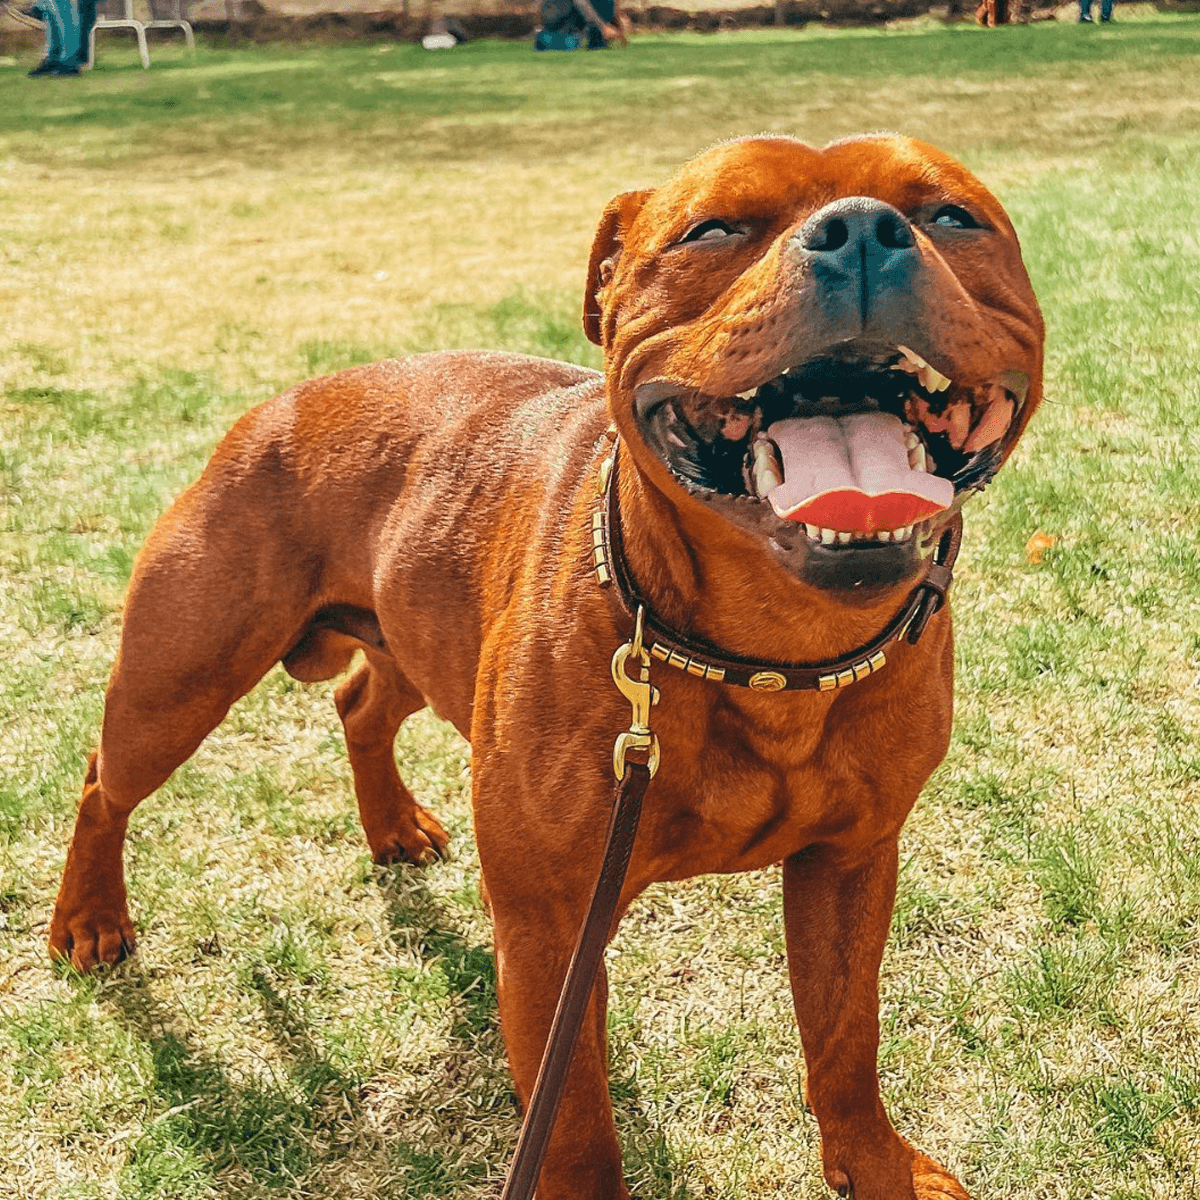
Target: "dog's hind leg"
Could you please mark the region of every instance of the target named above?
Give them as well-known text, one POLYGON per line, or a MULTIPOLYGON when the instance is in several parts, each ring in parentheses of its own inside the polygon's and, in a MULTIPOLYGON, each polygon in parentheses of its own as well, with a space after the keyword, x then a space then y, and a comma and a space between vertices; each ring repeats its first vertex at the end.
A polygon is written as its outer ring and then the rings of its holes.
POLYGON ((423 865, 444 854, 449 839, 437 819, 416 801, 401 780, 395 763, 394 740, 402 720, 425 706, 425 699, 400 671, 391 657, 368 650, 366 663, 335 690, 335 702, 344 727, 360 817, 374 861, 381 864, 403 861, 423 865))
POLYGON ((120 960, 133 949, 133 927, 128 914, 122 857, 128 820, 135 807, 164 783, 221 721, 233 703, 248 692, 286 651, 306 618, 308 581, 279 548, 247 536, 248 517, 198 491, 162 519, 139 558, 127 598, 119 651, 108 689, 99 751, 90 758, 78 814, 49 934, 50 955, 68 960, 80 971, 120 960))

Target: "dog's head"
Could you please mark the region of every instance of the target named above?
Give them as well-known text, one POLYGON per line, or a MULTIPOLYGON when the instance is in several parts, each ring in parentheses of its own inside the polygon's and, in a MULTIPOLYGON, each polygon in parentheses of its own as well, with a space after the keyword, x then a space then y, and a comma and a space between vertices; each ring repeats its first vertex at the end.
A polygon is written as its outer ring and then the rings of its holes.
POLYGON ((720 145, 693 160, 655 190, 622 194, 609 204, 594 242, 584 311, 585 331, 604 350, 612 416, 644 476, 679 505, 700 505, 767 542, 792 575, 826 590, 887 588, 916 578, 942 529, 970 492, 986 482, 1009 454, 1041 397, 1043 325, 1012 226, 997 200, 958 162, 927 144, 893 134, 839 140, 820 150, 784 137, 751 138, 720 145))

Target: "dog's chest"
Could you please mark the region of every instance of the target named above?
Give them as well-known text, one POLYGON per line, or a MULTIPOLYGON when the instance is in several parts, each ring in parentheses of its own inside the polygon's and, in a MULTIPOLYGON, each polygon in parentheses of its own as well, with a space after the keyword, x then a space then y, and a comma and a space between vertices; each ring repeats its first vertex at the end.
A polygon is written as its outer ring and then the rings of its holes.
POLYGON ((673 714, 662 722, 663 760, 644 836, 646 853, 653 858, 661 878, 681 878, 700 873, 753 869, 776 862, 815 843, 838 842, 851 852, 862 839, 877 840, 881 831, 899 827, 940 755, 937 730, 917 739, 901 734, 876 704, 834 711, 826 700, 780 697, 774 711, 756 704, 744 706, 719 700, 702 712, 673 714))

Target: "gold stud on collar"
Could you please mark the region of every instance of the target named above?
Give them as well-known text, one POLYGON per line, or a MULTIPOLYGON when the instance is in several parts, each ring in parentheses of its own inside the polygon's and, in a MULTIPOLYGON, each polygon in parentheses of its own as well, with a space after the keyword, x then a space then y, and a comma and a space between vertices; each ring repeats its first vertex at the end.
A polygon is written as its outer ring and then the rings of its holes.
POLYGON ((784 675, 774 671, 759 671, 752 675, 749 680, 750 689, 766 692, 775 692, 785 689, 787 681, 784 675))

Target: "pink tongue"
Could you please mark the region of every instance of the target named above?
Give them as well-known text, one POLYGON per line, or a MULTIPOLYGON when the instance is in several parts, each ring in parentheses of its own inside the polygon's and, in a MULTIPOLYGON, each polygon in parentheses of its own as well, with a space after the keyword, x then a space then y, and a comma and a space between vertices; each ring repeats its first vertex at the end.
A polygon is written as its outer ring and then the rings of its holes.
POLYGON ((909 466, 903 424, 898 417, 877 411, 837 418, 823 417, 785 419, 772 424, 766 432, 779 448, 785 479, 767 495, 779 517, 840 531, 873 533, 913 525, 949 507, 955 495, 952 482, 909 466))

